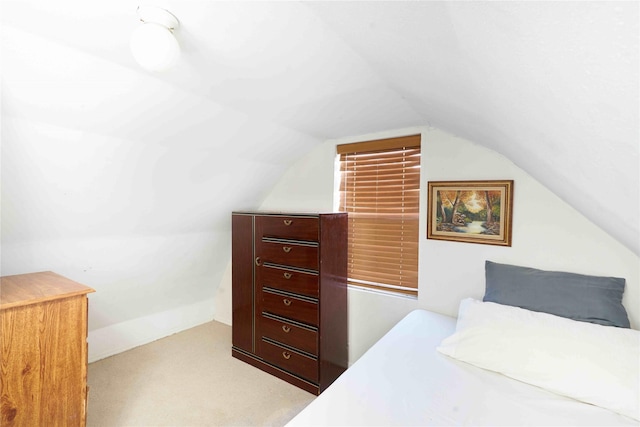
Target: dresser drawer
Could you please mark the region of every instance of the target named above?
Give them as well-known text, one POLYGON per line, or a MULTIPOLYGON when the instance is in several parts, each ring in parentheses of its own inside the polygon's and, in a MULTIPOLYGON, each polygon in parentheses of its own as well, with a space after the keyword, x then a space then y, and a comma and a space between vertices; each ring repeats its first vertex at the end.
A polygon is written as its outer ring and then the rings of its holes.
POLYGON ((262 341, 262 356, 264 360, 285 370, 315 383, 318 383, 318 364, 317 359, 309 357, 267 341, 262 341))
POLYGON ((317 331, 298 326, 289 322, 268 317, 261 316, 261 324, 262 336, 300 350, 318 356, 318 342, 317 331))
POLYGON ((318 275, 315 273, 310 273, 287 269, 280 268, 267 265, 260 269, 259 278, 261 286, 274 288, 308 296, 318 298, 319 294, 318 287, 318 275))
POLYGON ((291 296, 285 296, 263 289, 262 296, 262 311, 283 317, 314 326, 318 326, 318 304, 313 302, 291 296))
POLYGON ((287 216, 264 216, 259 218, 262 224, 262 228, 263 236, 298 240, 317 241, 319 237, 319 233, 318 218, 287 216))
POLYGON ((313 270, 318 270, 318 246, 310 246, 287 242, 269 241, 262 241, 258 253, 258 255, 263 263, 268 262, 283 265, 291 266, 313 270))

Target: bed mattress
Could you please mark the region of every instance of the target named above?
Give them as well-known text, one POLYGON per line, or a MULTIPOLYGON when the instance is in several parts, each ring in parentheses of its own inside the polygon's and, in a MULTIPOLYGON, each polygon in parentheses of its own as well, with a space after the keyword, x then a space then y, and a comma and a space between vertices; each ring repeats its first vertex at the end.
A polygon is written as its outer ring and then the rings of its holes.
POLYGON ((638 425, 637 421, 602 408, 577 401, 447 357, 435 350, 441 341, 455 331, 456 319, 424 310, 414 310, 398 323, 326 390, 290 422, 287 426, 432 426, 461 425, 486 426, 543 425, 566 426, 572 425, 595 426, 638 425))

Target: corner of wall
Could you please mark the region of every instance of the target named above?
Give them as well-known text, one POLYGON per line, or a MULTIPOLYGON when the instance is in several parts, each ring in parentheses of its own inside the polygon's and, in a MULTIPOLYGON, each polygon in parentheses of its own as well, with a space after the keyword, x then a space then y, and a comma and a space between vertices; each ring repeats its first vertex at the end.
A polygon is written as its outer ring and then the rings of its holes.
POLYGON ((89 331, 88 338, 89 347, 88 356, 88 361, 93 362, 134 348, 199 325, 214 320, 214 299, 208 299, 197 303, 138 318, 94 330, 89 331))
POLYGON ((221 282, 217 289, 214 299, 214 320, 228 325, 232 325, 232 297, 231 274, 231 261, 229 261, 222 277, 221 282))

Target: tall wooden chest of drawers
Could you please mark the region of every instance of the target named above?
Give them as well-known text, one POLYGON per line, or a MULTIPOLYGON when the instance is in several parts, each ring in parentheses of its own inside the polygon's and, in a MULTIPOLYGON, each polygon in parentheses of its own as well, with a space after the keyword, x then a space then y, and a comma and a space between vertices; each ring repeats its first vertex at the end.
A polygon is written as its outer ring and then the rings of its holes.
POLYGON ((52 272, 35 273, 0 277, 0 347, 1 351, 0 368, 1 381, 0 426, 84 426, 86 422, 87 377, 87 319, 88 303, 87 294, 95 290, 52 272))
POLYGON ((235 212, 232 216, 232 302, 233 306, 232 351, 233 356, 312 393, 319 394, 335 380, 347 367, 348 358, 347 337, 347 215, 343 213, 319 214, 294 214, 235 212))

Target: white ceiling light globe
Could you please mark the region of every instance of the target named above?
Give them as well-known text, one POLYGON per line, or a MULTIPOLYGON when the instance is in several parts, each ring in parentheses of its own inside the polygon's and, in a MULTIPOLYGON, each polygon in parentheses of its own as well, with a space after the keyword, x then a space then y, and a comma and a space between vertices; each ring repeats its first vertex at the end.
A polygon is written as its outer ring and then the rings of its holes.
POLYGON ((166 27, 160 24, 153 22, 146 22, 134 31, 130 40, 130 46, 132 54, 138 63, 144 68, 151 71, 162 71, 172 66, 178 59, 180 55, 180 47, 178 42, 171 31, 166 27))

